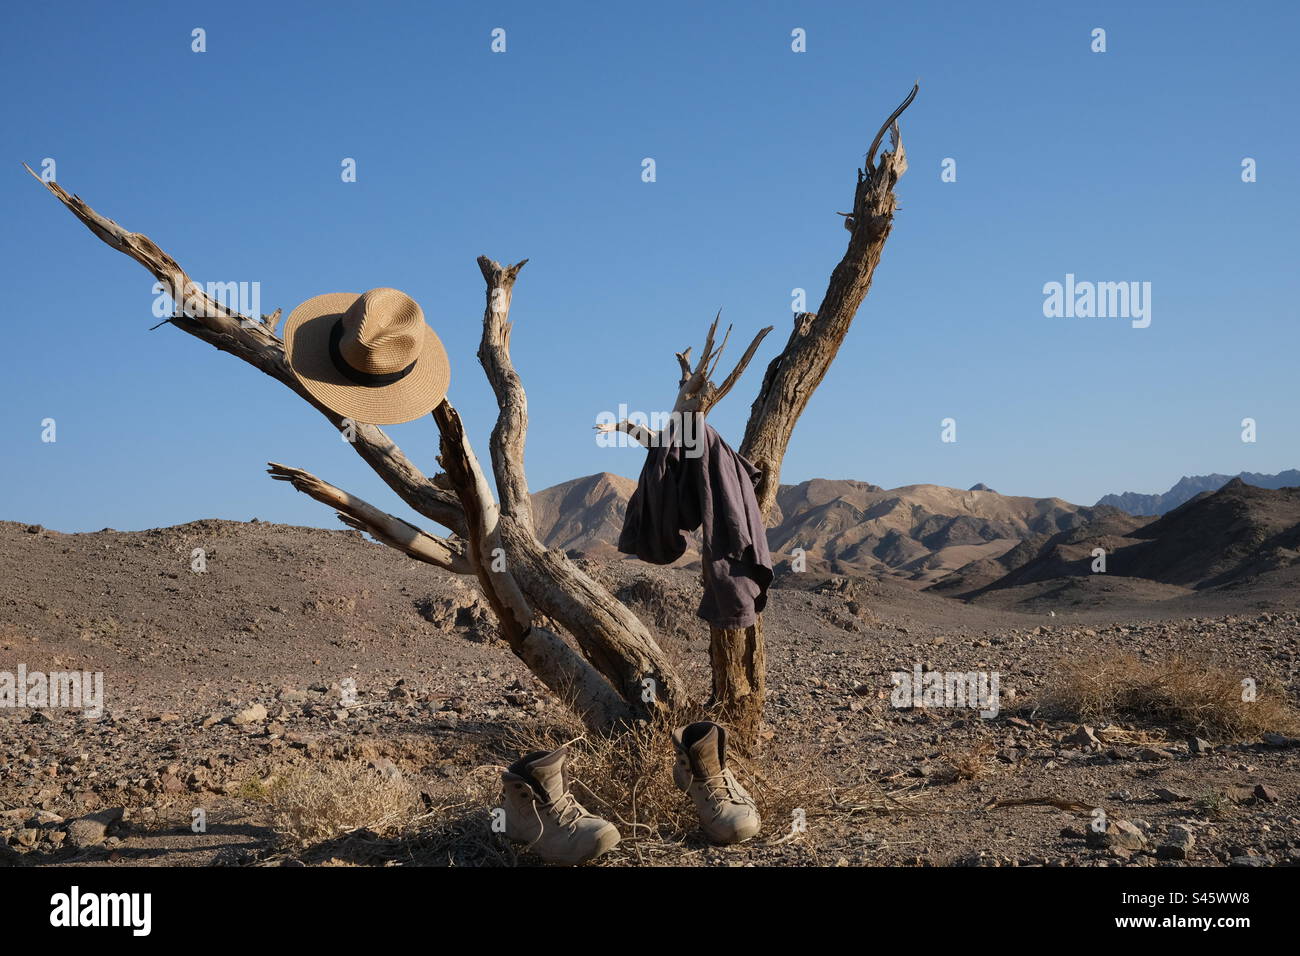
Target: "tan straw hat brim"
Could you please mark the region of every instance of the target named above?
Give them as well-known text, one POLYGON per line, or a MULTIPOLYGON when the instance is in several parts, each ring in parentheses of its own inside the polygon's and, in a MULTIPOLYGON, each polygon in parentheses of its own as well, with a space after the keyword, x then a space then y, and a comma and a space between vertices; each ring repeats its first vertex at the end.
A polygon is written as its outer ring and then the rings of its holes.
POLYGON ((284 339, 291 370, 314 398, 340 415, 358 422, 379 425, 403 423, 430 413, 445 397, 449 384, 450 372, 447 354, 438 336, 426 325, 423 348, 411 371, 399 381, 380 386, 364 386, 350 380, 337 369, 331 359, 329 349, 330 334, 336 322, 361 295, 348 293, 335 293, 315 296, 295 308, 286 321, 284 339))

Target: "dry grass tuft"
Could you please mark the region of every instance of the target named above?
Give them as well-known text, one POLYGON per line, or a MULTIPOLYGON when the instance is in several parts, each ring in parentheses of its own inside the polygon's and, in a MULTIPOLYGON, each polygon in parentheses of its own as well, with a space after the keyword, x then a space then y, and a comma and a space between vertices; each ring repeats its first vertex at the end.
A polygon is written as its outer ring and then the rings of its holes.
MULTIPOLYGON (((593 735, 565 717, 553 723, 512 730, 502 742, 510 753, 549 750, 568 743, 576 796, 591 811, 617 824, 623 837, 621 848, 634 855, 637 863, 669 862, 701 843, 698 820, 690 799, 673 785, 672 775, 675 753, 669 736, 671 727, 705 718, 703 711, 676 715, 670 722, 642 724, 612 736, 593 735)), ((728 764, 755 799, 764 825, 755 845, 800 842, 815 850, 817 827, 798 825, 834 813, 887 812, 899 810, 903 805, 869 784, 841 788, 814 757, 790 763, 777 762, 775 750, 751 760, 729 747, 728 764)))
POLYGON ((674 787, 671 777, 674 755, 667 726, 641 723, 615 734, 595 735, 566 713, 556 715, 552 721, 509 729, 501 742, 509 755, 552 749, 567 744, 575 794, 588 810, 616 824, 627 846, 658 841, 679 841, 699 827, 687 798, 674 787))
MULTIPOLYGON (((420 796, 403 784, 391 784, 361 761, 339 761, 293 769, 261 780, 256 787, 260 800, 271 808, 273 828, 292 839, 259 865, 273 865, 286 854, 339 865, 514 866, 528 853, 492 828, 494 811, 501 806, 500 771, 521 754, 567 745, 575 795, 592 812, 616 824, 622 836, 620 847, 601 864, 684 864, 705 849, 692 802, 671 782, 674 757, 669 728, 701 717, 703 712, 679 714, 669 723, 641 724, 611 735, 591 734, 569 713, 553 711, 543 721, 507 725, 488 747, 500 764, 484 763, 457 779, 426 785, 420 796)), ((795 845, 810 862, 816 862, 821 833, 835 829, 814 824, 814 818, 904 811, 907 803, 873 783, 833 780, 816 756, 791 760, 774 747, 757 759, 747 759, 732 749, 728 763, 755 799, 764 821, 762 833, 746 847, 795 845)))
POLYGON ((947 752, 943 754, 944 767, 938 782, 953 782, 975 780, 986 776, 994 766, 993 758, 996 748, 990 740, 982 740, 965 750, 947 752))
POLYGON ((363 829, 379 834, 391 833, 407 827, 419 812, 418 795, 407 782, 387 779, 366 764, 358 761, 332 761, 294 767, 271 781, 265 788, 275 830, 303 845, 336 838, 363 829))
POLYGON ((1266 732, 1293 733, 1300 727, 1300 717, 1279 688, 1258 683, 1254 700, 1243 700, 1242 675, 1218 666, 1177 656, 1163 661, 1144 660, 1130 654, 1070 663, 1044 693, 1043 709, 1059 711, 1086 723, 1129 719, 1177 729, 1222 740, 1251 740, 1266 732))

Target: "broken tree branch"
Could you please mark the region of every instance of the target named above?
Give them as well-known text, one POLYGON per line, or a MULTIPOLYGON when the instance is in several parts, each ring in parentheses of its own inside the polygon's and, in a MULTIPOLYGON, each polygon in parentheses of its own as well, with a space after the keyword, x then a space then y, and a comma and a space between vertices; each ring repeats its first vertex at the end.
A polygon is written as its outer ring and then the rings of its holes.
MULTIPOLYGON (((168 322, 225 352, 237 356, 286 386, 322 413, 341 432, 348 422, 316 401, 299 383, 290 371, 283 343, 274 332, 274 324, 242 315, 209 297, 173 258, 143 234, 131 232, 97 212, 79 197, 66 192, 58 183, 44 180, 24 163, 25 168, 99 239, 143 265, 167 289, 180 310, 191 314, 173 316, 168 322)), ((352 423, 354 439, 350 443, 361 457, 413 510, 459 534, 464 531, 464 521, 456 497, 437 488, 402 452, 381 428, 368 424, 352 423)))
POLYGON ((512 325, 509 319, 514 284, 519 273, 528 260, 504 267, 485 256, 479 256, 477 261, 486 283, 486 304, 481 343, 477 354, 495 394, 499 412, 490 443, 494 474, 503 510, 530 531, 533 525, 531 501, 524 469, 524 450, 528 423, 527 396, 510 357, 509 342, 512 325))
POLYGON ((430 534, 303 470, 270 461, 267 472, 275 479, 290 482, 295 489, 336 510, 340 519, 353 528, 368 533, 377 540, 416 559, 459 574, 473 574, 474 570, 463 548, 458 544, 430 534))
POLYGON ((782 352, 770 362, 752 409, 740 451, 762 470, 757 496, 765 518, 770 514, 779 484, 781 464, 793 429, 815 389, 821 383, 867 293, 891 229, 897 201, 893 188, 908 167, 897 120, 917 95, 916 86, 883 125, 867 155, 866 170, 859 169, 852 213, 844 221, 851 234, 846 252, 833 271, 818 312, 796 314, 792 331, 782 352), (894 150, 883 153, 876 165, 873 154, 887 130, 894 150))

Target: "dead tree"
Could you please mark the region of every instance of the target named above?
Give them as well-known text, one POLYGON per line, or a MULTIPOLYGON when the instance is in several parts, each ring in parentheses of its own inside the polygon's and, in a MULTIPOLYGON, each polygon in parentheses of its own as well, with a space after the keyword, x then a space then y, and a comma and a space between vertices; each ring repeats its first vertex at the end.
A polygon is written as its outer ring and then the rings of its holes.
MULTIPOLYGON (((376 426, 348 422, 314 400, 291 374, 282 340, 275 334, 278 315, 245 317, 206 295, 171 256, 142 234, 129 232, 53 181, 40 180, 99 239, 141 263, 170 292, 178 310, 167 322, 272 376, 316 408, 337 428, 350 428, 353 448, 410 508, 451 532, 445 537, 426 532, 302 470, 271 462, 269 474, 336 510, 342 521, 413 558, 454 573, 474 576, 498 619, 504 641, 532 672, 596 729, 606 730, 633 720, 668 716, 687 703, 680 677, 640 618, 560 552, 548 549, 537 539, 523 460, 528 420, 526 393, 511 360, 509 313, 515 282, 526 260, 507 266, 480 256, 486 299, 478 358, 495 393, 499 411, 489 446, 498 502, 466 436, 456 409, 446 399, 432 412, 440 434, 440 472, 429 478, 376 426)), ((916 87, 878 132, 858 175, 852 213, 843 214, 850 237, 846 254, 834 269, 819 312, 798 314, 785 348, 769 363, 739 450, 763 470, 756 496, 766 518, 776 498, 782 460, 795 423, 829 367, 869 287, 897 208, 893 189, 907 165, 896 121, 916 94, 916 87), (875 153, 887 132, 893 146, 876 161, 875 153)), ((761 619, 748 629, 711 631, 712 706, 720 718, 732 723, 737 743, 753 745, 759 731, 764 695, 764 639, 761 619)), ((718 386, 712 378, 727 338, 715 348, 716 319, 697 364, 689 364, 690 348, 677 355, 681 373, 675 410, 705 414, 734 387, 770 327, 758 333, 730 375, 718 386)))

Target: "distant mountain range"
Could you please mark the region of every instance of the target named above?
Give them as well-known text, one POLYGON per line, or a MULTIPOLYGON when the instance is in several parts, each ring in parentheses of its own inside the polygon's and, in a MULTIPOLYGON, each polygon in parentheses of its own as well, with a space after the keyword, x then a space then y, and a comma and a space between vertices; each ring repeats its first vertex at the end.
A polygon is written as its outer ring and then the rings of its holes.
POLYGON ((1251 588, 1255 591, 1295 592, 1300 582, 1300 486, 1266 490, 1233 477, 1220 489, 1202 494, 1154 520, 1110 512, 1099 521, 1044 538, 1027 539, 992 561, 972 563, 934 585, 933 592, 988 603, 1031 603, 1038 598, 1056 603, 1084 603, 1103 591, 1122 591, 1159 601, 1190 592, 1251 588), (1098 549, 1106 551, 1105 573, 1094 573, 1093 565, 1098 549))
MULTIPOLYGON (((1046 538, 1117 512, 1074 505, 1059 499, 1004 496, 980 486, 966 490, 924 484, 888 489, 860 481, 816 479, 779 488, 767 539, 777 561, 788 560, 801 548, 809 571, 898 576, 923 587, 974 561, 995 558, 1029 538, 1046 538)), ((540 538, 548 546, 603 560, 620 558, 616 545, 626 505, 636 483, 617 475, 602 473, 562 483, 534 494, 534 519, 540 538)), ((699 559, 697 550, 690 548, 682 563, 699 559)))
POLYGON ((1105 495, 1097 501, 1097 506, 1107 506, 1117 508, 1131 515, 1146 516, 1158 516, 1173 510, 1203 492, 1216 491, 1235 478, 1249 485, 1270 489, 1300 486, 1300 470, 1291 469, 1273 475, 1243 472, 1235 476, 1220 474, 1184 477, 1164 494, 1144 494, 1132 492, 1105 495))
MULTIPOLYGON (((1300 486, 1300 471, 1279 474, 1185 478, 1164 496, 1135 496, 1160 499, 1171 508, 1163 516, 1133 515, 1107 503, 1126 496, 1110 496, 1091 508, 1056 499, 1005 496, 979 486, 969 490, 922 484, 890 489, 859 481, 817 479, 780 487, 767 534, 779 574, 801 553, 806 571, 893 579, 940 595, 993 604, 1077 604, 1122 597, 1148 601, 1247 584, 1272 590, 1300 586, 1300 486), (1106 550, 1106 574, 1094 574, 1090 567, 1097 548, 1106 550), (1175 507, 1171 503, 1198 483, 1211 485, 1175 507)), ((635 481, 604 472, 566 482, 534 494, 534 520, 539 537, 549 547, 600 560, 619 560, 616 543, 635 481)), ((698 562, 698 549, 692 545, 678 564, 698 562)))

